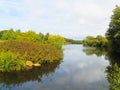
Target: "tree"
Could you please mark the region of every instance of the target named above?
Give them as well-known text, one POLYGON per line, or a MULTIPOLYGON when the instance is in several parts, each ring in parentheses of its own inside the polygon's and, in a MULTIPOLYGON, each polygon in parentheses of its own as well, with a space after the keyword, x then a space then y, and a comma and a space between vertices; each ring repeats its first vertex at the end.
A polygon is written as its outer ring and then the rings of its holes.
POLYGON ((48 39, 49 43, 51 43, 55 45, 58 49, 61 49, 63 47, 61 46, 65 44, 65 39, 62 37, 58 35, 49 35, 48 39))
POLYGON ((116 52, 120 53, 120 6, 116 6, 116 7, 113 11, 113 15, 111 16, 111 20, 109 24, 109 27, 106 33, 106 36, 109 42, 109 46, 110 50, 116 52))
POLYGON ((86 46, 93 46, 94 41, 95 43, 95 38, 92 36, 87 36, 83 41, 83 45, 86 46))
POLYGON ((20 33, 19 35, 18 40, 23 41, 28 41, 39 42, 40 40, 40 36, 37 34, 35 34, 37 33, 31 30, 28 31, 23 33, 20 33))
POLYGON ((1 31, 0 36, 2 40, 15 40, 17 36, 16 35, 13 29, 9 29, 11 30, 7 30, 1 31))
POLYGON ((44 37, 44 40, 47 41, 48 41, 49 35, 51 34, 47 33, 46 34, 44 37))
POLYGON ((40 32, 39 35, 41 43, 44 43, 44 34, 40 32))
POLYGON ((97 35, 96 40, 96 47, 101 47, 99 48, 106 47, 107 47, 108 43, 107 45, 108 41, 105 37, 104 37, 100 35, 97 35))
POLYGON ((100 35, 99 35, 95 37, 91 36, 87 36, 83 41, 83 45, 86 46, 94 47, 101 48, 107 48, 108 43, 107 45, 108 41, 105 37, 104 37, 100 35))

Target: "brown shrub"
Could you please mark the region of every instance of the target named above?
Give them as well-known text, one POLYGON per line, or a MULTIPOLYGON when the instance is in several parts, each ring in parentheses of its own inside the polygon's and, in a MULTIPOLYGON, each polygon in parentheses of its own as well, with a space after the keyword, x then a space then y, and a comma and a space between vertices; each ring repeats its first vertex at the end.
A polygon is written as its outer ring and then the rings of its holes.
POLYGON ((34 63, 48 63, 52 62, 56 60, 60 60, 61 59, 63 55, 62 50, 58 50, 54 45, 50 44, 41 44, 33 42, 16 41, 12 41, 8 40, 10 41, 5 41, 1 43, 0 44, 0 50, 10 51, 14 53, 18 56, 19 56, 19 59, 27 61, 32 61, 34 63))

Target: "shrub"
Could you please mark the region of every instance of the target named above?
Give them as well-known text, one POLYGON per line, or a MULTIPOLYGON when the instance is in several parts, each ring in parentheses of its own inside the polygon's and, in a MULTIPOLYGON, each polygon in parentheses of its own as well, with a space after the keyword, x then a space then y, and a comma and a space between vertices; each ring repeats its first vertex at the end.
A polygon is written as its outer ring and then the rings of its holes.
POLYGON ((17 41, 5 41, 1 43, 0 44, 0 49, 4 49, 6 51, 10 51, 15 54, 17 54, 17 58, 23 61, 32 61, 34 63, 50 63, 56 60, 60 60, 62 58, 63 54, 62 55, 62 50, 57 49, 53 44, 41 44, 33 42, 29 42, 17 41))
POLYGON ((24 64, 23 62, 18 60, 16 56, 15 58, 15 56, 12 52, 8 51, 7 52, 5 51, 1 51, 0 54, 0 71, 8 71, 15 70, 19 70, 23 68, 24 64))

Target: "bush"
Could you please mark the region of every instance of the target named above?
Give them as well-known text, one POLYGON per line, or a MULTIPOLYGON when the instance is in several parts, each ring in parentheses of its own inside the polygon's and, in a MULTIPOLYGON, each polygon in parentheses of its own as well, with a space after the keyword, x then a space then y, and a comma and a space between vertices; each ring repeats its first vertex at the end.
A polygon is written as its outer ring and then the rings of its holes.
POLYGON ((8 51, 7 52, 5 51, 1 51, 0 54, 0 71, 6 71, 17 70, 21 70, 23 68, 24 64, 23 62, 18 60, 16 56, 15 58, 15 56, 12 52, 8 51))
POLYGON ((20 60, 25 61, 32 61, 34 63, 41 63, 39 64, 46 63, 50 63, 56 60, 60 60, 61 59, 63 55, 62 50, 57 49, 53 44, 41 44, 33 42, 29 42, 17 41, 5 41, 1 43, 0 44, 0 49, 4 49, 6 51, 10 51, 15 54, 17 54, 17 56, 20 60))
POLYGON ((109 84, 110 90, 120 90, 120 67, 116 64, 118 63, 115 64, 111 66, 107 67, 106 71, 107 77, 109 84))

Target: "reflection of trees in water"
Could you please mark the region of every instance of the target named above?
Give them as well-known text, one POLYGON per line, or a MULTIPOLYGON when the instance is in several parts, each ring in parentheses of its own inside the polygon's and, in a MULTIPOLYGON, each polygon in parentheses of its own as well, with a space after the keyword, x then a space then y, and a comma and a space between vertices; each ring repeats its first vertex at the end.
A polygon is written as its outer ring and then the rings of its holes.
POLYGON ((32 69, 24 71, 12 72, 0 72, 0 90, 4 89, 3 88, 7 89, 5 88, 9 88, 9 90, 10 90, 11 87, 16 86, 23 85, 21 84, 29 81, 36 81, 41 82, 42 80, 41 79, 43 75, 47 75, 46 76, 55 72, 56 68, 58 68, 61 61, 56 61, 58 62, 55 62, 51 64, 47 64, 38 68, 39 67, 36 67, 32 69))
POLYGON ((114 65, 116 62, 119 66, 120 64, 120 53, 112 52, 107 52, 107 54, 108 60, 109 60, 111 65, 114 65))
POLYGON ((120 90, 120 68, 116 63, 115 65, 109 66, 106 68, 106 76, 109 83, 109 88, 110 86, 111 90, 120 90))
POLYGON ((108 80, 110 88, 112 89, 110 90, 120 90, 120 53, 110 52, 108 52, 107 55, 108 59, 110 63, 110 64, 106 69, 106 73, 107 75, 106 76, 108 80))
POLYGON ((109 83, 110 90, 120 90, 120 53, 112 52, 108 51, 110 52, 104 51, 106 50, 102 50, 95 48, 84 48, 83 51, 86 55, 94 55, 94 54, 99 57, 104 55, 107 60, 109 60, 110 65, 108 67, 107 66, 105 71, 106 73, 106 77, 109 83))
POLYGON ((84 47, 83 52, 87 55, 94 55, 94 54, 98 57, 105 55, 106 55, 106 50, 96 48, 92 47, 94 48, 88 47, 84 47))

